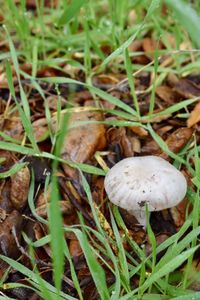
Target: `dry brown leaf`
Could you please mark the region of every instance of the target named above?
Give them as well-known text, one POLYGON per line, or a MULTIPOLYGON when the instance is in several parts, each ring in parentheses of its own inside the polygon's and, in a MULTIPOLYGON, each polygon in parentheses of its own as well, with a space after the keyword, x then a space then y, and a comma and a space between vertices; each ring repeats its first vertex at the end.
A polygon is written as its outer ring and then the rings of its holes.
MULTIPOLYGON (((167 145, 170 151, 174 153, 178 153, 189 141, 192 136, 193 132, 193 129, 184 127, 180 128, 179 128, 172 133, 167 139, 165 142, 167 145)), ((165 153, 163 152, 159 155, 163 158, 167 159, 168 157, 169 156, 165 153)))
MULTIPOLYGON (((51 193, 51 187, 50 184, 46 192, 42 192, 38 198, 36 206, 36 213, 40 216, 46 218, 47 218, 48 207, 49 205, 51 193)), ((67 214, 67 215, 72 213, 73 209, 73 208, 69 200, 60 200, 59 202, 62 214, 67 214)))
POLYGON ((178 229, 179 228, 183 225, 183 224, 185 221, 186 212, 188 205, 189 204, 187 199, 186 198, 177 205, 177 206, 170 208, 170 212, 173 219, 174 223, 178 229))
POLYGON ((173 103, 177 102, 177 95, 172 89, 172 88, 162 85, 164 86, 160 86, 156 88, 156 94, 164 101, 169 104, 173 104, 173 103))
POLYGON ((190 115, 187 121, 187 125, 189 128, 195 125, 199 122, 200 122, 200 102, 198 102, 195 106, 190 115))
MULTIPOLYGON (((70 122, 69 126, 76 125, 77 123, 77 127, 69 129, 66 135, 63 146, 61 151, 61 155, 63 159, 68 160, 75 162, 83 163, 91 159, 93 155, 97 150, 101 150, 105 147, 106 143, 105 134, 105 128, 103 124, 87 124, 87 122, 93 121, 102 121, 102 114, 98 112, 83 111, 83 112, 72 113, 70 117, 70 122), (82 125, 78 125, 78 122, 86 122, 86 124, 82 125)), ((66 174, 72 177, 76 175, 76 171, 65 164, 62 165, 66 174)))
POLYGON ((148 131, 145 129, 141 127, 137 126, 130 126, 129 129, 140 137, 144 137, 148 136, 148 131))

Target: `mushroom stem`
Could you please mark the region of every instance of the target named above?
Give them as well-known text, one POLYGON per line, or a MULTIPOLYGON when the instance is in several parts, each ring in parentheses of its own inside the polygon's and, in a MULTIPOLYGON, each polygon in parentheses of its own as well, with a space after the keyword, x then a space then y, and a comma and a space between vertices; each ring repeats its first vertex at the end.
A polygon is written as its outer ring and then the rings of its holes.
POLYGON ((134 210, 136 211, 132 211, 132 213, 137 220, 140 226, 141 225, 145 230, 146 228, 146 214, 145 210, 134 210))

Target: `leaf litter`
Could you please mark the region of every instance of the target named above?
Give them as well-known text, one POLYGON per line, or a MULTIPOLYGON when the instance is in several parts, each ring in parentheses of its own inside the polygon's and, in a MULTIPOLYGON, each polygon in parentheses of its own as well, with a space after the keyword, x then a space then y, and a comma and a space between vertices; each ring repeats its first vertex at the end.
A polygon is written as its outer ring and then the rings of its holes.
MULTIPOLYGON (((77 85, 59 84, 60 95, 55 94, 55 85, 38 81, 46 97, 50 119, 46 117, 44 98, 30 81, 22 77, 21 81, 29 101, 31 112, 31 120, 35 138, 41 151, 52 152, 54 145, 49 132, 54 136, 60 132, 59 124, 68 127, 61 150, 61 158, 76 163, 83 163, 102 168, 94 154, 100 153, 106 166, 111 167, 120 160, 127 157, 145 155, 158 155, 172 162, 169 152, 165 152, 153 138, 147 128, 131 124, 119 126, 128 120, 116 104, 111 103, 100 97, 94 99, 91 91, 77 85), (61 124, 64 113, 69 113, 69 124, 61 124), (61 121, 59 122, 59 104, 61 121)), ((29 156, 23 157, 18 153, 1 150, 1 157, 5 159, 0 165, 1 172, 11 167, 22 159, 29 164, 10 177, 0 180, 0 253, 11 258, 16 259, 29 268, 32 268, 27 246, 23 238, 24 233, 33 241, 38 242, 49 235, 48 225, 43 221, 48 220, 48 212, 51 190, 51 184, 45 187, 46 177, 52 175, 51 162, 42 158, 29 156), (28 201, 32 172, 34 172, 35 184, 34 199, 35 213, 30 209, 28 201)), ((194 141, 199 144, 200 102, 192 103, 175 111, 164 114, 159 114, 181 101, 195 98, 200 96, 200 85, 199 74, 191 74, 183 78, 169 72, 155 90, 155 107, 150 122, 153 130, 164 142, 168 150, 175 154, 184 153, 185 149, 194 146, 194 141), (187 117, 181 118, 181 114, 187 117)), ((65 226, 80 226, 80 219, 78 214, 82 214, 88 227, 96 230, 96 225, 83 187, 79 170, 73 168, 67 164, 60 163, 57 176, 61 198, 59 204, 65 226)), ((1 69, 0 77, 1 81, 0 101, 1 119, 1 141, 14 141, 22 144, 28 143, 18 111, 14 110, 14 102, 10 95, 5 73, 5 69, 1 69)), ((157 246, 179 231, 185 221, 188 211, 192 211, 193 205, 187 196, 177 207, 160 212, 151 213, 150 223, 155 235, 157 246)), ((85 299, 95 299, 99 297, 79 242, 74 232, 66 232, 65 236, 81 288, 85 299)), ((130 107, 134 108, 131 92, 124 72, 118 73, 111 69, 94 76, 92 80, 94 86, 109 93, 119 99, 130 107)), ((115 240, 111 222, 108 201, 105 194, 103 177, 86 173, 85 174, 90 187, 95 208, 101 225, 111 240, 115 240)), ((159 48, 161 50, 165 48, 162 43, 158 44, 150 35, 140 40, 134 40, 128 49, 138 55, 132 56, 132 63, 145 66, 154 60, 154 51, 159 48)), ((138 70, 134 77, 135 81, 135 88, 141 115, 148 117, 151 95, 148 90, 153 82, 153 71, 138 70)), ((127 228, 129 238, 133 239, 138 245, 144 247, 147 255, 152 254, 152 247, 145 231, 138 226, 136 220, 126 211, 120 208, 120 214, 127 228)), ((49 244, 45 244, 35 248, 35 263, 42 277, 52 284, 51 250, 49 244)), ((83 80, 81 70, 71 68, 70 64, 62 64, 63 73, 56 69, 47 66, 38 70, 37 77, 56 77, 66 75, 81 81, 83 80)), ((34 292, 22 287, 3 292, 17 299, 41 299, 34 292)), ((69 271, 69 264, 66 260, 64 269, 63 286, 63 291, 77 298, 77 292, 71 280, 71 275, 69 271)), ((4 282, 17 282, 29 285, 28 281, 16 270, 10 268, 4 282)), ((195 191, 196 187, 192 181, 192 175, 182 163, 181 170, 187 179, 190 190, 195 191)), ((106 265, 101 262, 106 274, 107 285, 111 286, 115 279, 106 265)), ((12 65, 13 80, 18 101, 20 101, 19 88, 15 71, 12 65)), ((168 65, 173 65, 173 60, 166 55, 159 62, 161 66, 168 65)), ((2 279, 8 268, 7 264, 1 260, 0 267, 0 275, 2 279)), ((20 69, 28 74, 32 71, 30 65, 20 63, 20 69)), ((131 246, 125 238, 122 245, 127 251, 131 251, 131 246)), ((97 248, 98 239, 93 235, 91 240, 92 246, 97 248)), ((27 1, 27 7, 35 10, 35 1, 27 1)), ((138 277, 133 275, 132 286, 137 287, 138 277)), ((118 228, 122 239, 125 235, 124 228, 118 228)), ((193 282, 191 289, 199 289, 199 285, 193 282)), ((116 253, 116 246, 110 241, 112 249, 116 253)), ((194 158, 190 157, 189 159, 194 168, 194 158)), ((77 61, 83 59, 74 54, 77 61)), ((94 70, 98 67, 94 59, 94 70)), ((109 50, 104 46, 101 51, 109 50)), ((108 260, 108 265, 113 263, 108 260)), ((157 260, 162 257, 158 255, 157 260)), ((48 6, 50 1, 46 1, 48 6)))

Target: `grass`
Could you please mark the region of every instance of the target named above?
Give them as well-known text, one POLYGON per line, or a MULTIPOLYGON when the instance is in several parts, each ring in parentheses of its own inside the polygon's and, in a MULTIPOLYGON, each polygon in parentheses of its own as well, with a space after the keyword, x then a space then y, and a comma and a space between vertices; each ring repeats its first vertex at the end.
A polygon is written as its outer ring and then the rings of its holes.
MULTIPOLYGON (((8 86, 14 102, 8 110, 9 115, 13 109, 18 111, 24 128, 24 138, 22 142, 16 141, 8 135, 1 133, 0 149, 18 153, 17 155, 34 156, 51 160, 53 173, 55 174, 61 162, 77 169, 81 177, 81 184, 91 210, 91 214, 95 224, 94 228, 89 226, 81 213, 78 214, 79 223, 69 226, 64 226, 59 204, 60 197, 57 176, 47 177, 45 187, 51 180, 52 191, 47 220, 37 215, 34 202, 34 173, 32 177, 28 200, 32 215, 37 221, 48 226, 49 233, 37 241, 33 241, 24 234, 23 238, 28 247, 32 268, 28 268, 20 262, 3 255, 0 258, 13 268, 25 276, 29 287, 43 299, 84 299, 84 292, 65 235, 70 234, 76 237, 82 250, 87 265, 98 294, 97 299, 109 300, 148 299, 200 299, 200 293, 190 289, 191 280, 200 282, 198 271, 191 278, 191 273, 194 256, 199 246, 200 227, 199 222, 200 209, 199 204, 200 173, 199 156, 199 147, 194 133, 191 141, 178 154, 171 151, 165 141, 157 134, 153 124, 156 117, 181 114, 187 118, 190 106, 199 101, 199 97, 184 100, 164 108, 159 112, 155 112, 155 88, 162 84, 170 72, 180 77, 199 71, 200 53, 195 47, 199 48, 199 29, 200 9, 198 1, 194 1, 193 8, 185 1, 164 1, 170 11, 164 19, 162 15, 162 3, 158 0, 128 1, 106 0, 92 1, 88 0, 58 1, 58 8, 53 7, 53 0, 48 8, 37 0, 35 11, 27 10, 25 1, 21 0, 17 5, 13 0, 0 1, 4 18, 0 33, 1 39, 10 48, 0 53, 0 59, 5 67, 8 86), (91 188, 86 173, 104 177, 107 167, 103 158, 99 159, 104 167, 69 161, 62 159, 60 153, 65 136, 70 127, 68 121, 70 114, 77 108, 69 105, 61 109, 60 89, 64 84, 82 87, 89 90, 95 102, 94 110, 121 118, 100 122, 108 126, 129 128, 135 126, 145 129, 162 150, 167 153, 177 167, 183 166, 190 174, 195 189, 188 188, 187 197, 193 205, 193 211, 189 213, 186 220, 177 233, 171 236, 158 246, 156 242, 156 237, 149 222, 147 228, 147 237, 152 248, 151 254, 147 255, 144 249, 138 245, 129 232, 118 209, 108 207, 109 217, 102 214, 100 208, 93 202, 91 188), (29 94, 23 85, 23 80, 29 80, 41 96, 44 102, 46 119, 51 143, 51 152, 41 150, 40 145, 35 139, 31 119, 31 109, 29 103, 29 94), (92 78, 101 73, 125 74, 125 82, 130 88, 133 106, 131 106, 109 92, 92 85, 92 78), (156 49, 152 63, 144 65, 131 63, 131 59, 145 53, 136 51, 130 52, 129 47, 134 40, 143 39, 148 32, 152 32, 152 36, 163 43, 166 49, 156 49), (149 115, 142 115, 139 106, 139 96, 135 87, 135 77, 142 70, 149 73, 154 77, 145 93, 150 93, 149 115), (51 265, 53 276, 51 281, 44 279, 36 263, 36 250, 50 244, 52 256, 51 265), (52 114, 46 98, 44 84, 55 84, 55 92, 59 98, 56 117, 61 129, 54 133, 51 127, 52 114), (66 266, 69 268, 68 276, 74 291, 74 296, 62 289, 66 266), (46 68, 54 68, 62 74, 59 76, 38 76, 38 71, 46 68), (166 66, 161 64, 162 58, 167 54, 173 58, 172 64, 166 66), (102 108, 99 102, 100 98, 115 106, 114 109, 102 108), (167 37, 170 33, 174 36, 176 48, 172 48, 167 37), (19 88, 19 97, 16 93, 13 72, 14 68, 19 88), (22 71, 22 64, 31 64, 31 72, 22 71), (71 75, 61 67, 66 63, 71 67, 71 75), (76 75, 80 69, 84 76, 84 82, 76 75), (110 49, 108 55, 102 50, 105 45, 110 49), (164 251, 161 258, 158 262, 155 257, 164 251), (133 26, 130 21, 132 12, 134 15, 133 26), (126 242, 132 251, 126 251, 126 242), (62 120, 68 125, 63 129, 62 120), (189 43, 188 49, 180 50, 189 43)), ((24 287, 24 283, 10 282, 3 276, 0 285, 3 299, 11 299, 6 292, 17 287, 24 287)), ((26 164, 22 161, 1 174, 0 178, 6 178, 19 171, 26 164)), ((86 124, 101 123, 96 121, 87 121, 86 124)), ((86 123, 77 122, 74 128, 86 123)))

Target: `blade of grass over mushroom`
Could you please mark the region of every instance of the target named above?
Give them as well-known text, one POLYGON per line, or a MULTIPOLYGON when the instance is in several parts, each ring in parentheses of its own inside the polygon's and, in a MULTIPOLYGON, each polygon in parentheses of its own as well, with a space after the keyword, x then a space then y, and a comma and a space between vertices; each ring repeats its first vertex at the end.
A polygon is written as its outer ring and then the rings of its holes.
POLYGON ((177 1, 169 0, 165 0, 166 4, 174 11, 174 14, 177 19, 185 28, 189 34, 191 38, 198 48, 199 46, 200 48, 200 26, 199 28, 200 20, 200 16, 191 6, 191 4, 184 2, 186 1, 180 0, 175 0, 177 1))
POLYGON ((145 17, 144 18, 143 22, 140 25, 135 33, 126 41, 118 48, 107 57, 104 61, 100 67, 100 68, 104 68, 108 63, 116 58, 123 53, 124 50, 129 47, 132 42, 134 41, 137 36, 142 30, 147 20, 155 11, 159 6, 160 4, 160 0, 152 0, 150 4, 149 8, 145 17))

